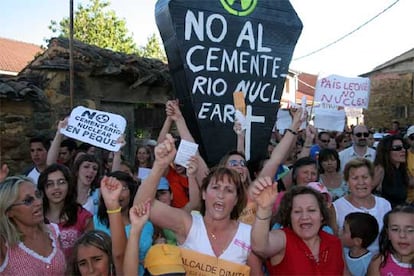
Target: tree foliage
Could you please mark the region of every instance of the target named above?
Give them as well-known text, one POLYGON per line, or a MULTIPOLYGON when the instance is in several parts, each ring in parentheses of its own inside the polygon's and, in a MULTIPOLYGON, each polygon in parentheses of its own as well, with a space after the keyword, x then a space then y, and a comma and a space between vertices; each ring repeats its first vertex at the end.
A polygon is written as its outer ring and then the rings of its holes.
POLYGON ((167 58, 165 52, 158 39, 155 33, 148 38, 147 44, 142 48, 141 56, 154 58, 162 60, 163 62, 167 62, 167 58))
MULTIPOLYGON (((136 53, 140 54, 140 50, 137 48, 132 36, 128 35, 128 30, 126 26, 126 20, 118 18, 113 10, 106 10, 110 4, 110 2, 106 0, 90 0, 89 4, 86 6, 79 4, 76 11, 74 11, 74 38, 88 44, 95 45, 99 47, 126 53, 136 53)), ((52 21, 48 28, 62 37, 69 37, 69 17, 67 17, 62 19, 59 23, 52 21)))

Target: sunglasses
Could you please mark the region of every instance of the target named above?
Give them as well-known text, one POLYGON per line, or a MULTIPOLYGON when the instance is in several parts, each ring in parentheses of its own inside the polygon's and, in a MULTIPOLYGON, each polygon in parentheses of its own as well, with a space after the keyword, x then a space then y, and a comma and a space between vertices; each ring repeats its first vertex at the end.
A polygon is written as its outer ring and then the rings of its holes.
POLYGON ((246 167, 246 161, 244 160, 229 160, 228 162, 231 167, 241 166, 242 167, 246 167))
POLYGON ((397 151, 406 150, 406 147, 402 145, 395 145, 391 147, 391 151, 397 151))
POLYGON ((320 139, 321 142, 324 143, 328 143, 331 141, 329 140, 320 139))
POLYGON ((414 141, 414 134, 413 134, 408 137, 408 138, 413 141, 414 141))
POLYGON ((20 202, 14 203, 9 206, 6 211, 10 210, 12 207, 17 206, 23 205, 28 207, 32 205, 36 199, 42 199, 43 197, 42 191, 36 190, 34 194, 34 196, 28 196, 20 202))
POLYGON ((356 133, 354 134, 356 137, 361 138, 362 136, 366 138, 370 135, 369 134, 368 132, 363 132, 359 133, 356 133))

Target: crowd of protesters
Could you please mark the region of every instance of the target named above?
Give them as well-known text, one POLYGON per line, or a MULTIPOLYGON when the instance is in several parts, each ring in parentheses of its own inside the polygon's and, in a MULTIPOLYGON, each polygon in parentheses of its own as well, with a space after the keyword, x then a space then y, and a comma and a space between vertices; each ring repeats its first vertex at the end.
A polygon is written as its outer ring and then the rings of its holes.
MULTIPOLYGON (((165 274, 184 275, 195 269, 202 275, 215 269, 208 260, 214 258, 223 262, 218 267, 230 275, 414 275, 414 125, 403 129, 394 121, 392 130, 380 137, 365 125, 354 126, 341 132, 318 130, 311 126, 299 129, 305 119, 301 109, 291 109, 292 122, 288 129, 274 131, 269 144, 269 154, 265 160, 246 160, 244 153, 244 132, 236 120, 234 127, 237 149, 230 149, 215 167, 208 167, 199 152, 184 167, 175 163, 177 138, 196 143, 187 126, 177 101, 167 101, 166 106, 166 119, 157 141, 157 145, 139 145, 136 150, 133 163, 123 159, 122 148, 117 152, 107 152, 63 136, 59 130, 67 126, 67 118, 58 123, 55 137, 50 141, 39 136, 29 141, 33 165, 21 175, 9 176, 8 166, 4 163, 0 169, 0 275, 161 275, 165 274), (174 126, 179 136, 170 135, 174 126)), ((126 143, 122 138, 118 141, 122 146, 126 143)))

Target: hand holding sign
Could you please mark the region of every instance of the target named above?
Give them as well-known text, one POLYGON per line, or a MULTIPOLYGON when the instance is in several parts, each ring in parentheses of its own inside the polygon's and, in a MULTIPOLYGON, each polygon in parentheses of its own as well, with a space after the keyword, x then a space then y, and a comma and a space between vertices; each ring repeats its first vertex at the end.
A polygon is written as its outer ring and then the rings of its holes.
POLYGON ((191 157, 196 155, 198 149, 198 145, 189 141, 183 140, 181 140, 180 143, 174 163, 178 164, 186 168, 188 168, 189 161, 191 157))

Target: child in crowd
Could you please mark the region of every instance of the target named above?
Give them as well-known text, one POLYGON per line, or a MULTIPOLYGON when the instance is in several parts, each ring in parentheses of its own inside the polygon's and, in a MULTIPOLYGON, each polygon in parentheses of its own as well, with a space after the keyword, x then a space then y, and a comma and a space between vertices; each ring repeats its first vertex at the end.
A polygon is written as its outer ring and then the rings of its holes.
POLYGON ((68 268, 67 275, 81 276, 92 275, 116 275, 115 265, 112 253, 112 243, 109 235, 101 231, 95 230, 84 233, 75 244, 73 252, 73 259, 70 266, 68 268))
POLYGON ((378 255, 373 258, 368 269, 368 275, 414 275, 414 206, 410 205, 400 205, 395 207, 384 216, 384 225, 381 231, 379 239, 380 250, 378 255))
POLYGON ((375 241, 379 231, 379 227, 375 217, 367 213, 358 212, 354 212, 346 215, 344 223, 343 232, 341 238, 345 250, 345 260, 351 274, 356 276, 361 275, 366 275, 368 267, 373 255, 367 248, 371 244, 375 241))

